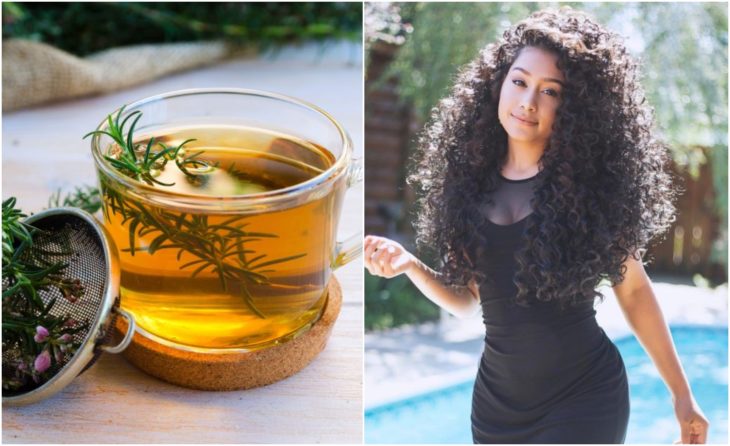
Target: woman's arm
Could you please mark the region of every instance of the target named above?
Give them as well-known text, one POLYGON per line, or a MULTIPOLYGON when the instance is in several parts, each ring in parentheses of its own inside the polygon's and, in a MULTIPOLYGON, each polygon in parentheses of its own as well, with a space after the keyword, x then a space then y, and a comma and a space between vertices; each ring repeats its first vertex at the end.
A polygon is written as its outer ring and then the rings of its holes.
POLYGON ((468 286, 455 288, 445 285, 439 273, 430 268, 394 241, 383 237, 366 236, 364 242, 364 258, 365 266, 371 274, 387 278, 391 278, 404 273, 428 299, 458 317, 467 317, 476 313, 480 307, 479 300, 478 288, 474 282, 470 282, 468 286))
POLYGON ((680 424, 682 443, 706 443, 708 421, 695 401, 673 343, 672 338, 641 261, 630 255, 625 263, 626 271, 624 280, 613 287, 621 308, 632 330, 654 363, 672 395, 676 415, 680 424))

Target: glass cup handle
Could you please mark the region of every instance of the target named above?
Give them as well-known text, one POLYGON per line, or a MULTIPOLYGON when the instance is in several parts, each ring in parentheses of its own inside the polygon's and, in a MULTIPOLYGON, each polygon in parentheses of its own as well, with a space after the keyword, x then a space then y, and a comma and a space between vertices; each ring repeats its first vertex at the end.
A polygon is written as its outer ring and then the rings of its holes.
MULTIPOLYGON (((363 232, 359 231, 342 241, 338 241, 335 248, 335 259, 333 263, 333 270, 345 265, 362 254, 363 248, 363 232)), ((347 179, 347 185, 348 189, 363 182, 364 176, 364 170, 362 157, 352 160, 347 179)))

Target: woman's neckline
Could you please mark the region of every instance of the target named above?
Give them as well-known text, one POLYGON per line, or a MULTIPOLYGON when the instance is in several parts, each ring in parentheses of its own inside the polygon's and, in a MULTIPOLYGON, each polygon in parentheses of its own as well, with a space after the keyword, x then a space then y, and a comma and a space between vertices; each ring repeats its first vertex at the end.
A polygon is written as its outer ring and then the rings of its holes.
POLYGON ((512 228, 522 224, 522 223, 526 223, 526 222, 530 216, 531 217, 534 212, 531 211, 530 213, 526 215, 522 218, 521 219, 511 223, 506 224, 502 224, 496 223, 486 218, 486 221, 493 226, 500 228, 512 228))
POLYGON ((498 172, 499 177, 504 181, 510 183, 522 183, 527 182, 533 180, 539 176, 542 172, 543 171, 538 171, 538 173, 530 177, 522 179, 510 179, 505 177, 500 173, 502 172, 498 172))

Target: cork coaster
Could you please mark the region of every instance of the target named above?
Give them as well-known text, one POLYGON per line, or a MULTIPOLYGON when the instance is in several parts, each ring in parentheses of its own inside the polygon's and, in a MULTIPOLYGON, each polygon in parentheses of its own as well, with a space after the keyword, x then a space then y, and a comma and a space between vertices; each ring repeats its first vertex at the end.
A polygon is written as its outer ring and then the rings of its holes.
MULTIPOLYGON (((267 385, 288 377, 298 372, 311 362, 324 348, 340 311, 342 302, 342 292, 339 282, 332 276, 328 289, 328 299, 321 318, 305 333, 283 344, 255 351, 242 353, 199 353, 176 349, 156 342, 136 332, 131 343, 123 353, 126 359, 145 372, 170 383, 189 388, 204 390, 238 390, 267 385)), ((126 332, 127 325, 124 318, 117 318, 116 330, 117 334, 126 332)))

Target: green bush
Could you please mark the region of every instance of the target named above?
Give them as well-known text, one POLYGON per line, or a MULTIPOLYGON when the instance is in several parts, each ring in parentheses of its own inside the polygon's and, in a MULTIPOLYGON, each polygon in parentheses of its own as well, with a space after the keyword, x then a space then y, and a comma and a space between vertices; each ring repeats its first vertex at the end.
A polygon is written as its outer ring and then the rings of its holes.
POLYGON ((439 308, 422 295, 406 276, 401 275, 391 279, 384 279, 365 272, 365 324, 366 330, 380 330, 399 326, 405 324, 411 324, 437 320, 440 313, 439 308))
POLYGON ((3 38, 22 38, 44 42, 81 57, 111 47, 136 44, 223 39, 240 43, 265 45, 297 41, 342 38, 358 41, 362 39, 362 7, 360 3, 316 3, 312 2, 296 3, 213 3, 209 2, 191 3, 155 3, 119 2, 85 3, 76 2, 41 3, 3 2, 3 38))

